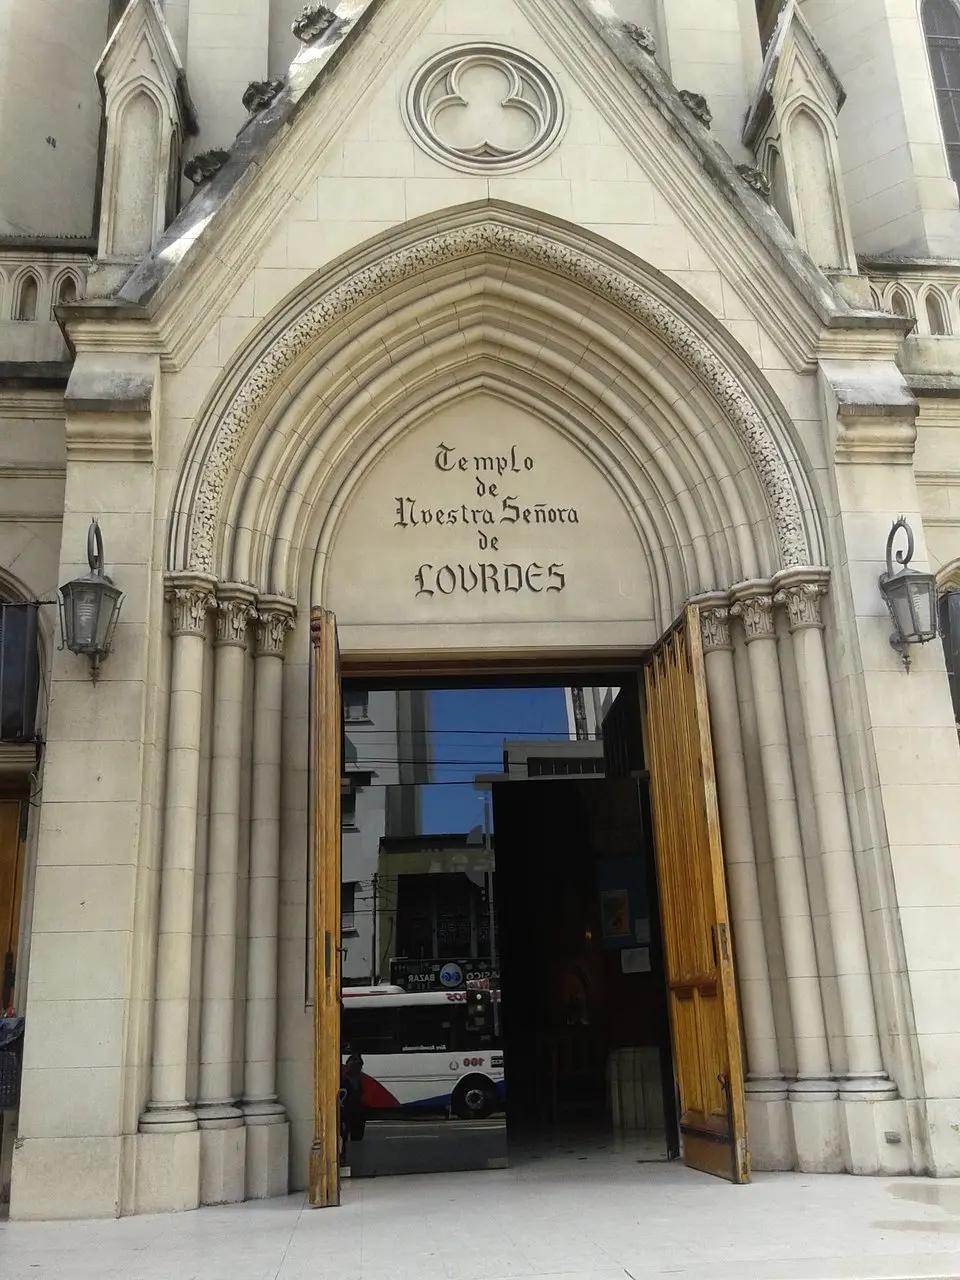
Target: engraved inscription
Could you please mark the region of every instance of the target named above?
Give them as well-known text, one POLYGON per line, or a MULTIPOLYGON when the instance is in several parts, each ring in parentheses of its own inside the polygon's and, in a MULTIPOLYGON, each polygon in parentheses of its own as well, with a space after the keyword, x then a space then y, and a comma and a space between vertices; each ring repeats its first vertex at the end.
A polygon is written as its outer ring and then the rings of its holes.
POLYGON ((428 598, 458 595, 498 596, 525 593, 535 595, 565 591, 568 582, 563 562, 507 560, 510 530, 581 525, 579 508, 530 493, 537 480, 537 460, 515 443, 505 452, 493 454, 470 454, 440 441, 434 450, 433 469, 448 478, 443 487, 457 486, 456 492, 426 501, 414 495, 396 495, 393 528, 404 531, 428 528, 442 538, 465 529, 475 535, 479 552, 499 554, 503 559, 466 562, 451 556, 449 563, 422 562, 413 573, 415 596, 428 598))

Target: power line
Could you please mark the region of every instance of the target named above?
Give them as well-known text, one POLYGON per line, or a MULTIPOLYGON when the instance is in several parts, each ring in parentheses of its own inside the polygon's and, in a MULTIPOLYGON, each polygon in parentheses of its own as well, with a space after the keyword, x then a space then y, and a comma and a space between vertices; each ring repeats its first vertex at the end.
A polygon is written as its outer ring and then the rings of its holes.
MULTIPOLYGON (((569 736, 569 730, 495 729, 470 729, 450 728, 440 729, 395 728, 360 725, 355 725, 348 721, 345 724, 345 732, 350 735, 357 734, 380 734, 390 737, 406 734, 416 734, 430 736, 443 734, 464 735, 483 735, 507 738, 542 737, 562 742, 578 740, 569 736)), ((599 739, 602 735, 599 731, 589 736, 599 739)))

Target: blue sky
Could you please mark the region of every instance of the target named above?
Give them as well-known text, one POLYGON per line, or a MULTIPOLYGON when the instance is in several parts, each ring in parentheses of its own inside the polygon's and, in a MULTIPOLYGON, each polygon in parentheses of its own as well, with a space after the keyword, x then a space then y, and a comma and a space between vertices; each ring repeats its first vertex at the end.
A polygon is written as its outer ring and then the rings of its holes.
POLYGON ((483 811, 481 795, 471 783, 475 773, 501 771, 503 739, 546 736, 567 737, 567 723, 564 695, 562 688, 436 689, 429 694, 430 735, 434 783, 448 783, 469 780, 462 785, 427 786, 423 790, 423 829, 425 833, 464 832, 481 823, 483 811))

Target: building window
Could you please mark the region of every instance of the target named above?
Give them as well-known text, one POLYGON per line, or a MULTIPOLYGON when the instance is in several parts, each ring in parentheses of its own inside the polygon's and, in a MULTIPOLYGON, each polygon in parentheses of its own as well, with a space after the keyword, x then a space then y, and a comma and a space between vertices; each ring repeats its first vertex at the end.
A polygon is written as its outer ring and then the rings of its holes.
POLYGON ((603 775, 605 768, 604 756, 562 756, 558 757, 536 756, 529 756, 527 760, 527 770, 529 778, 542 778, 546 777, 603 775))
POLYGON ((341 828, 348 830, 358 830, 356 817, 357 797, 356 792, 352 789, 341 794, 341 828))
POLYGON ((960 11, 953 0, 925 0, 921 11, 941 123, 951 174, 954 180, 960 183, 960 11))
POLYGON ((357 882, 343 882, 341 886, 341 932, 355 934, 357 930, 356 923, 356 900, 357 882))
POLYGON ((343 714, 346 722, 363 722, 369 720, 369 692, 365 690, 344 689, 343 694, 343 714))

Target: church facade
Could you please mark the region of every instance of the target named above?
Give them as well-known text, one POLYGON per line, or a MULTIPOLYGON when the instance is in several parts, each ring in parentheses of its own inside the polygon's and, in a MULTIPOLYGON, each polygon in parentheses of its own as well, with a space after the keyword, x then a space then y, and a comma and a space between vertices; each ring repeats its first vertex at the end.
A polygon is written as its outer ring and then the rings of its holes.
POLYGON ((57 14, 12 0, 0 69, 0 566, 6 668, 37 670, 0 748, 0 923, 7 921, 4 1005, 25 1020, 19 1102, 3 1113, 1 1172, 14 1218, 121 1216, 278 1195, 307 1186, 329 1071, 318 975, 340 943, 324 900, 317 779, 336 740, 331 708, 317 697, 320 618, 334 619, 346 674, 639 664, 692 604, 705 677, 745 1075, 746 1142, 754 1169, 953 1176, 960 1173, 960 676, 960 286, 959 5, 948 0, 349 0, 302 8, 291 0, 105 0, 57 14), (84 574, 91 516, 123 604, 101 665, 61 644, 57 587, 84 574), (902 516, 915 540, 912 569, 935 575, 939 637, 894 647, 881 578, 902 516))

